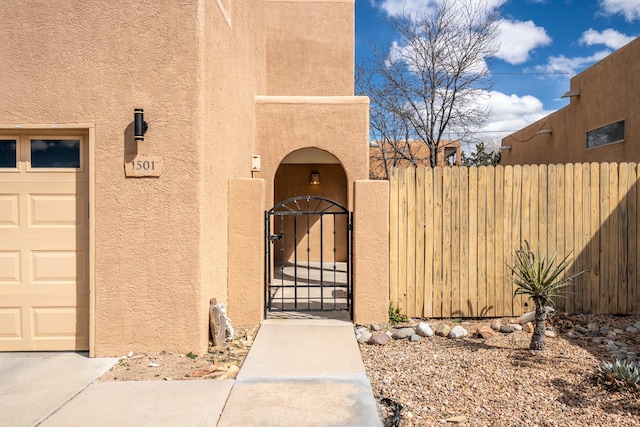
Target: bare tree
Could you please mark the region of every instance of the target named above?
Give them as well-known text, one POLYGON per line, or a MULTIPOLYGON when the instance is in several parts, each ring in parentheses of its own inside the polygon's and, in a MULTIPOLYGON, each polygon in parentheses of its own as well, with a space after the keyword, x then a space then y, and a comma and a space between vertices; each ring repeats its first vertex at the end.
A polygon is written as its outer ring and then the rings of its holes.
POLYGON ((487 62, 497 50, 497 36, 498 14, 483 1, 471 0, 437 0, 427 14, 405 14, 389 19, 399 37, 389 49, 372 48, 372 54, 356 67, 357 92, 370 97, 372 139, 376 140, 381 148, 385 170, 394 166, 394 160, 403 159, 415 165, 422 164, 438 166, 437 154, 449 134, 456 139, 466 139, 487 120, 489 113, 477 100, 492 88, 487 62), (424 144, 428 149, 428 158, 416 156, 415 143, 424 144))

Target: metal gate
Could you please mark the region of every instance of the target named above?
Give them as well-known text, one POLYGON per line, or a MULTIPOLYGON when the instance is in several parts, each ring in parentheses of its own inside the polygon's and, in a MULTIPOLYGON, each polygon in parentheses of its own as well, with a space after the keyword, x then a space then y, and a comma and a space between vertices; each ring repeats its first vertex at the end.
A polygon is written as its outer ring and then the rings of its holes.
POLYGON ((352 314, 352 214, 343 206, 326 198, 314 196, 299 196, 281 202, 265 213, 265 317, 269 312, 282 311, 332 311, 345 310, 352 314))

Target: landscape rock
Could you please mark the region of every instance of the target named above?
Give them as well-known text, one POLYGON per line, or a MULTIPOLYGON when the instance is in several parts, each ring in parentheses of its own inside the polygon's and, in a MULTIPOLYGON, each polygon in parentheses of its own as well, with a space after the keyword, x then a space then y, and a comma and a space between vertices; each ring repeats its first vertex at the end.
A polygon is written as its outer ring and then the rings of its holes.
POLYGON ((501 323, 500 319, 492 319, 490 328, 496 331, 499 331, 501 326, 502 326, 501 323))
POLYGON ((396 339, 404 339, 409 338, 412 334, 416 333, 415 332, 413 328, 407 328, 409 327, 405 328, 402 328, 397 330, 393 333, 392 338, 396 339))
POLYGON ((416 334, 412 334, 410 337, 410 341, 415 342, 416 342, 420 341, 422 337, 420 335, 416 334))
POLYGON ((551 330, 545 330, 545 336, 550 338, 554 338, 558 336, 557 335, 555 331, 551 330))
POLYGON ((362 344, 364 344, 368 342, 372 338, 372 334, 368 331, 366 330, 362 332, 361 332, 357 338, 357 341, 362 344))
POLYGON ((464 337, 468 335, 468 331, 461 326, 457 325, 449 332, 448 336, 451 338, 460 338, 464 337))
POLYGON ((432 329, 430 325, 424 322, 420 322, 417 326, 416 329, 416 333, 419 335, 423 337, 431 337, 434 335, 434 331, 432 329))
POLYGON ((377 332, 378 331, 380 331, 382 329, 380 325, 376 323, 375 323, 371 325, 371 329, 377 332))
POLYGON ((576 325, 575 328, 576 331, 581 333, 586 334, 590 332, 591 331, 587 328, 583 327, 579 325, 576 325))
POLYGON ((532 323, 530 322, 528 322, 522 325, 522 330, 528 333, 532 333, 534 331, 534 327, 532 323))
POLYGON ((633 327, 629 327, 625 329, 626 332, 633 333, 637 333, 638 331, 638 329, 632 326, 633 327))
POLYGON ((369 331, 368 330, 366 327, 362 326, 356 328, 356 335, 358 335, 365 331, 369 331))
POLYGON ((441 324, 436 328, 435 333, 436 335, 444 337, 447 337, 451 331, 451 329, 448 325, 444 324, 441 324))
POLYGON ((640 321, 639 321, 635 323, 634 323, 633 327, 634 327, 639 330, 640 330, 640 321))
POLYGON ((374 344, 383 346, 387 344, 390 338, 388 334, 379 332, 373 334, 369 341, 370 344, 374 344))
POLYGON ((523 329, 523 327, 519 324, 509 324, 508 326, 512 327, 514 330, 515 331, 522 331, 523 329))
POLYGON ((600 329, 597 323, 592 322, 587 325, 587 329, 591 332, 598 332, 600 329))
POLYGON ((510 333, 514 332, 515 329, 511 326, 508 325, 504 325, 500 327, 500 332, 503 333, 510 333))
POLYGON ((484 339, 487 339, 492 337, 495 335, 494 331, 491 327, 484 325, 479 327, 476 334, 484 339))
POLYGON ((157 363, 153 362, 151 362, 147 365, 150 367, 160 367, 161 365, 157 363))

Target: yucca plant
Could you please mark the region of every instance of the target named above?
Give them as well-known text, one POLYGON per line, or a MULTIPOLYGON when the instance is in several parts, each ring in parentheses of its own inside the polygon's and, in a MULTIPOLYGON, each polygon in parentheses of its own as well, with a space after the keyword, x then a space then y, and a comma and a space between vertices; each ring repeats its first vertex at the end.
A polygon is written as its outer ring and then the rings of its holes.
POLYGON ((640 392, 640 368, 637 363, 626 360, 617 360, 614 362, 604 362, 596 368, 596 376, 599 382, 610 388, 619 390, 622 389, 627 388, 635 392, 640 392))
POLYGON ((572 260, 570 254, 566 256, 556 265, 557 252, 550 257, 541 254, 539 248, 536 254, 530 250, 528 242, 525 240, 525 246, 518 249, 515 253, 512 266, 508 266, 512 273, 512 279, 516 287, 514 294, 514 298, 518 295, 525 295, 532 299, 535 305, 535 326, 529 349, 543 351, 545 347, 545 330, 547 315, 545 306, 549 305, 553 306, 553 298, 562 297, 570 292, 566 289, 571 285, 572 279, 584 272, 582 271, 566 275, 563 275, 564 270, 571 264, 572 260))

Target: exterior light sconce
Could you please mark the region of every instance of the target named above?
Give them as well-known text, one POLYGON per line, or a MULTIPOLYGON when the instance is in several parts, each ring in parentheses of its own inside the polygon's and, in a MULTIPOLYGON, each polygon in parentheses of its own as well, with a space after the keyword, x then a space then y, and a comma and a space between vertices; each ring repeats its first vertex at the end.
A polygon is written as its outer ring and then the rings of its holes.
POLYGON ((501 145, 500 150, 511 150, 512 148, 512 146, 508 145, 504 146, 502 146, 501 145))
POLYGON ((574 91, 569 91, 562 95, 561 98, 568 98, 573 97, 580 96, 581 92, 580 90, 572 90, 574 91))
POLYGON ((315 171, 314 170, 311 174, 310 179, 310 184, 313 185, 320 185, 320 176, 319 172, 315 171))
POLYGON ((540 129, 536 134, 551 134, 553 133, 553 129, 551 128, 542 128, 544 129, 540 129))
POLYGON ((137 141, 144 141, 144 135, 148 128, 148 124, 144 121, 143 108, 134 108, 134 139, 137 141))

